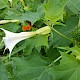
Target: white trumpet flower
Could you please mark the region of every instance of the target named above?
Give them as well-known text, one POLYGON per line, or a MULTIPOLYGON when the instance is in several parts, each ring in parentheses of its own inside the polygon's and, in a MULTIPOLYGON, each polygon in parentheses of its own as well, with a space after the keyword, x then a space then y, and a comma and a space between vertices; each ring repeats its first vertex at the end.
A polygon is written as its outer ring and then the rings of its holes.
POLYGON ((26 32, 14 33, 9 31, 2 28, 0 28, 2 30, 3 30, 6 36, 4 37, 3 38, 4 43, 5 45, 5 49, 7 49, 8 47, 10 54, 9 55, 9 59, 11 54, 11 53, 15 45, 19 42, 25 39, 29 38, 33 36, 37 35, 41 34, 39 35, 44 35, 50 33, 51 32, 51 28, 48 26, 46 26, 44 27, 32 32, 26 32))
POLYGON ((14 33, 1 28, 1 30, 3 30, 6 36, 4 37, 3 38, 4 43, 5 45, 5 49, 7 49, 8 48, 10 53, 9 55, 9 59, 11 54, 11 53, 15 45, 19 42, 23 40, 31 37, 37 34, 35 33, 37 32, 28 32, 14 33))

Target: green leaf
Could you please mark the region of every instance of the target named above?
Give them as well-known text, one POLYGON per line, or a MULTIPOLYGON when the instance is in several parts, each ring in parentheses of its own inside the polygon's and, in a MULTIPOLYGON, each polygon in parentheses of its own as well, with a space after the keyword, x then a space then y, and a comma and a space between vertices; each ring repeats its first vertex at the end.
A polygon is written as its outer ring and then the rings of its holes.
POLYGON ((72 12, 75 14, 80 14, 80 1, 78 0, 69 0, 69 3, 68 1, 67 6, 70 10, 72 12))
POLYGON ((15 32, 21 27, 17 24, 15 23, 6 23, 8 24, 1 25, 0 28, 3 28, 10 31, 15 32))
POLYGON ((48 47, 48 36, 50 35, 38 35, 32 38, 27 39, 26 42, 26 47, 24 51, 24 53, 29 54, 31 53, 33 48, 36 47, 36 48, 39 47, 44 46, 48 47))
MULTIPOLYGON (((31 31, 36 31, 34 30, 43 26, 50 25, 52 30, 52 26, 53 26, 53 30, 52 31, 50 36, 50 34, 46 35, 37 35, 26 40, 22 41, 16 45, 12 53, 10 54, 12 55, 10 59, 8 59, 8 55, 6 54, 2 54, 4 50, 4 45, 2 42, 0 45, 0 80, 80 80, 80 48, 76 46, 74 46, 75 44, 72 40, 72 42, 68 40, 74 39, 73 38, 73 32, 77 26, 80 26, 79 18, 80 16, 80 0, 24 0, 24 3, 25 5, 28 9, 28 11, 24 10, 24 6, 21 2, 20 0, 13 0, 12 7, 10 5, 9 0, 0 0, 0 19, 3 20, 11 20, 16 19, 20 20, 20 24, 16 23, 8 23, 1 25, 0 24, 0 28, 3 28, 12 32, 21 32, 21 24, 22 26, 24 22, 27 21, 31 22, 32 27, 33 26, 31 31), (68 39, 58 34, 61 33, 67 37, 68 37, 68 39), (63 51, 64 52, 59 52, 59 50, 63 51), (57 48, 58 46, 58 50, 57 48), (63 47, 64 46, 66 47, 63 47)), ((4 32, 0 31, 0 42, 2 41, 3 33, 4 32)), ((9 53, 7 49, 5 53, 9 53)), ((77 40, 76 43, 78 43, 77 40)), ((29 30, 28 32, 30 32, 29 30)), ((77 36, 79 36, 78 34, 77 36)))
POLYGON ((33 49, 33 52, 29 55, 27 59, 26 58, 27 61, 30 66, 45 66, 49 64, 45 57, 44 57, 35 49, 33 49))
POLYGON ((21 0, 14 0, 16 1, 13 0, 13 6, 11 7, 16 7, 20 1, 21 0))
POLYGON ((51 61, 52 61, 59 57, 60 55, 60 54, 57 48, 49 47, 49 49, 48 49, 46 54, 47 56, 48 57, 49 57, 51 61))
POLYGON ((4 65, 4 64, 1 60, 0 58, 0 79, 3 80, 9 80, 9 76, 6 68, 4 65))
POLYGON ((31 22, 32 25, 37 21, 41 18, 40 17, 38 13, 39 12, 25 12, 27 13, 18 14, 20 15, 12 14, 11 15, 6 17, 5 19, 15 19, 20 20, 20 22, 26 21, 26 20, 31 22))
POLYGON ((76 59, 74 56, 66 54, 65 52, 61 52, 62 58, 60 62, 60 65, 53 67, 55 68, 50 68, 49 67, 48 72, 55 77, 55 80, 79 80, 80 79, 79 75, 80 75, 79 69, 80 71, 80 64, 76 59))
POLYGON ((30 80, 34 78, 39 76, 42 72, 44 69, 43 67, 29 67, 24 70, 20 71, 16 74, 16 76, 15 80, 17 79, 18 80, 23 80, 21 79, 26 80, 24 79, 30 80), (34 74, 33 75, 33 73, 34 73, 34 74))
POLYGON ((8 6, 8 4, 7 6, 8 0, 0 0, 0 9, 2 9, 8 6))
POLYGON ((43 2, 45 1, 43 0, 25 0, 25 4, 27 5, 31 12, 32 11, 36 11, 39 5, 43 2))
MULTIPOLYGON (((66 21, 65 25, 66 23, 66 26, 56 25, 55 24, 54 28, 61 33, 66 36, 70 39, 72 39, 72 33, 77 26, 78 24, 78 17, 71 17, 66 21)), ((60 35, 53 31, 53 38, 50 44, 52 45, 53 43, 53 47, 57 47, 60 46, 60 47, 69 45, 69 44, 72 42, 68 40, 60 35)))
POLYGON ((29 80, 33 79, 37 79, 41 77, 45 79, 47 78, 42 76, 45 75, 51 76, 49 74, 45 73, 44 74, 45 68, 45 66, 49 63, 35 50, 33 50, 32 54, 28 57, 24 57, 26 58, 22 57, 24 58, 14 57, 12 59, 12 65, 11 63, 13 71, 15 78, 14 76, 14 80, 23 80, 21 79, 25 80, 25 79, 29 80))
POLYGON ((67 54, 69 53, 74 56, 76 56, 74 57, 78 60, 80 60, 80 46, 79 48, 76 44, 75 46, 70 48, 71 47, 65 47, 59 48, 65 50, 67 54))
POLYGON ((63 13, 64 7, 69 0, 48 0, 48 2, 47 3, 43 5, 43 10, 45 14, 45 19, 50 21, 50 23, 55 24, 57 20, 62 19, 63 19, 63 15, 64 11, 63 13))
POLYGON ((44 71, 39 77, 37 80, 54 80, 53 76, 51 75, 46 71, 44 71))
MULTIPOLYGON (((16 55, 18 52, 20 55, 20 51, 23 51, 26 47, 26 45, 25 41, 22 41, 16 45, 11 55, 15 55, 14 54, 16 55)), ((21 53, 22 53, 23 52, 21 52, 21 53)))

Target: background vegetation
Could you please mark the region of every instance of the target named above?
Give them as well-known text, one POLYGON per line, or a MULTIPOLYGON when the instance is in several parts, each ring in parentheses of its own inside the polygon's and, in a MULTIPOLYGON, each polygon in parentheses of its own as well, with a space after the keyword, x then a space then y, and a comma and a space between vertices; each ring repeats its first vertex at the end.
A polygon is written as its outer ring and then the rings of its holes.
MULTIPOLYGON (((46 25, 51 27, 51 33, 46 35, 38 35, 22 41, 17 44, 12 52, 11 57, 12 58, 8 59, 8 55, 9 53, 8 48, 5 52, 5 54, 3 54, 4 50, 4 43, 0 43, 0 76, 0 80, 80 80, 80 0, 12 0, 12 2, 9 0, 0 0, 0 20, 11 20, 16 19, 20 21, 19 23, 10 23, 2 24, 1 23, 0 28, 3 28, 12 32, 17 32, 15 33, 27 31, 26 32, 34 31, 42 27, 45 27, 46 25), (23 27, 23 26, 27 26, 27 23, 29 23, 31 27, 32 28, 24 30, 23 27)), ((3 36, 5 36, 4 32, 2 31, 0 31, 0 42, 2 41, 3 36)))

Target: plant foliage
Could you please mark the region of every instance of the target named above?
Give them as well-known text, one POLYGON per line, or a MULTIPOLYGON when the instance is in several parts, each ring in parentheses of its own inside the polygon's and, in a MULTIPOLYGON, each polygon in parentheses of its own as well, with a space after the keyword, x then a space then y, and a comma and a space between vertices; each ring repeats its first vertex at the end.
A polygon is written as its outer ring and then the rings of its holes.
POLYGON ((17 33, 24 32, 22 29, 23 26, 26 26, 26 28, 28 23, 32 28, 30 30, 26 30, 25 32, 29 32, 34 31, 43 27, 48 26, 51 28, 51 32, 48 34, 41 35, 41 34, 31 37, 25 40, 19 42, 14 48, 11 54, 10 60, 9 57, 9 52, 8 48, 4 53, 4 48, 5 46, 3 41, 2 43, 2 39, 5 35, 3 31, 1 29, 0 32, 0 75, 0 80, 80 80, 80 0, 0 0, 0 21, 3 20, 19 20, 19 22, 11 22, 4 24, 0 24, 0 28, 2 28, 9 31, 17 33))

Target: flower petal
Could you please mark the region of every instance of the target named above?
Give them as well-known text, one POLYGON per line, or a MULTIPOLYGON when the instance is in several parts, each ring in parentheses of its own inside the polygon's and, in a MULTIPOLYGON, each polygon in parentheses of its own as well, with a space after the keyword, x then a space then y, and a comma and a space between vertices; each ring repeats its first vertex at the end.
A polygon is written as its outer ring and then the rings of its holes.
POLYGON ((9 59, 11 54, 11 53, 15 45, 19 42, 23 40, 31 37, 37 35, 35 34, 45 35, 50 33, 51 32, 51 28, 49 26, 45 26, 45 27, 39 29, 33 32, 26 32, 14 33, 9 31, 2 28, 0 28, 2 30, 3 30, 6 36, 4 37, 3 38, 4 43, 5 45, 5 49, 8 48, 10 53, 9 55, 9 59))
POLYGON ((37 32, 27 32, 15 33, 8 31, 4 29, 0 28, 2 30, 3 30, 6 35, 7 36, 3 37, 3 40, 5 45, 5 49, 8 48, 10 53, 10 55, 15 45, 19 42, 23 40, 31 37, 37 34, 35 33, 37 32))

